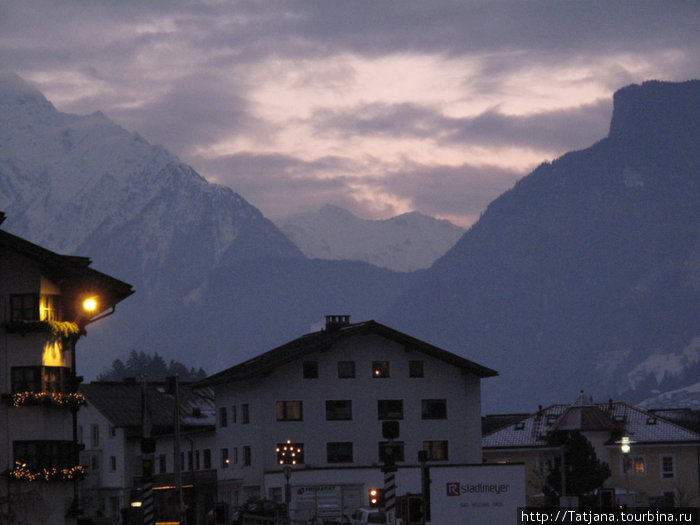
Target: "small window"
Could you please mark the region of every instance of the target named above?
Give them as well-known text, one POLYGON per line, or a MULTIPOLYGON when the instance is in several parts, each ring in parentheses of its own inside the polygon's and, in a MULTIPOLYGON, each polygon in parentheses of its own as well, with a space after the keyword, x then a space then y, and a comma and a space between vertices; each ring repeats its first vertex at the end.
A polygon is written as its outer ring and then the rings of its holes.
POLYGON ((424 364, 422 360, 410 360, 409 363, 409 378, 424 378, 424 364))
POLYGON ((203 465, 204 469, 211 469, 211 450, 209 449, 204 449, 203 454, 203 465))
POLYGON ((339 361, 338 364, 338 378, 355 378, 355 361, 339 361))
POLYGON ((221 451, 221 468, 224 469, 229 467, 230 462, 229 453, 229 449, 227 448, 222 448, 221 451))
POLYGON ((640 474, 644 474, 646 470, 645 460, 643 456, 623 456, 623 467, 622 469, 624 473, 640 474))
POLYGON ((243 449, 243 465, 246 466, 250 466, 252 461, 252 456, 251 447, 249 446, 244 446, 243 449))
POLYGON ((302 421, 303 417, 303 406, 302 401, 278 401, 276 404, 276 417, 277 421, 302 421))
POLYGON ((422 402, 422 419, 447 419, 446 399, 424 399, 422 402))
POLYGON ((318 361, 304 361, 303 364, 303 377, 307 379, 315 379, 319 377, 318 361))
POLYGON ((524 430, 525 426, 525 422, 523 421, 522 421, 515 424, 514 427, 515 430, 520 431, 524 430))
POLYGON ((219 426, 223 428, 227 426, 227 408, 225 407, 220 407, 219 410, 219 426))
POLYGON ((116 456, 110 456, 110 471, 114 472, 115 471, 117 470, 117 460, 116 456))
POLYGON ((353 463, 353 442, 332 442, 327 444, 327 463, 353 463))
POLYGON ((390 377, 390 369, 388 361, 372 361, 372 376, 375 378, 386 378, 390 377))
POLYGON ((158 457, 158 465, 159 473, 165 473, 167 468, 166 461, 166 457, 168 457, 164 454, 160 454, 158 457))
POLYGON ((333 420, 352 420, 352 400, 326 400, 326 420, 332 421, 333 420))
POLYGON ((39 321, 39 294, 11 294, 10 299, 11 321, 39 321))
POLYGON ((397 399, 388 399, 384 400, 378 400, 378 420, 392 419, 394 420, 399 419, 403 419, 403 400, 397 399))
POLYGON ((671 479, 675 478, 675 458, 672 456, 661 456, 661 475, 663 479, 671 479))
POLYGON ((195 453, 195 468, 196 470, 200 470, 201 469, 201 465, 200 450, 196 450, 195 453))
POLYGON ((99 448, 100 444, 100 440, 99 425, 97 424, 91 424, 91 448, 99 448))
POLYGON ((242 404, 241 407, 241 423, 244 424, 249 424, 250 422, 250 415, 249 404, 242 404))
POLYGON ((423 441, 423 450, 427 452, 427 460, 448 460, 448 441, 423 441))
POLYGON ((232 424, 238 423, 237 422, 237 408, 234 404, 231 408, 231 420, 232 424))

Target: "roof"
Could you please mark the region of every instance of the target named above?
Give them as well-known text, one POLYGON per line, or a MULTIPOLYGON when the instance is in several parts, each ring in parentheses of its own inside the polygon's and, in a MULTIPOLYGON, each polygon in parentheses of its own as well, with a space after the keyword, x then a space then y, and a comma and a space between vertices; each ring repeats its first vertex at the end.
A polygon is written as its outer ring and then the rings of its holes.
POLYGON ((400 343, 408 350, 420 352, 457 367, 468 373, 472 373, 482 378, 499 375, 496 371, 393 329, 373 320, 357 323, 348 323, 305 335, 200 381, 199 385, 211 385, 247 379, 268 374, 273 369, 313 353, 327 350, 339 342, 358 335, 375 334, 400 343))
POLYGON ((131 285, 89 267, 91 263, 90 258, 58 254, 5 231, 0 230, 0 249, 9 249, 13 251, 38 262, 46 276, 67 289, 72 289, 76 294, 81 289, 98 289, 102 297, 100 303, 104 305, 106 310, 134 293, 131 285))
MULTIPOLYGON (((79 390, 86 397, 88 405, 94 407, 114 426, 119 428, 138 427, 142 426, 142 383, 134 380, 128 380, 123 382, 93 382, 81 385, 79 390)), ((179 391, 181 425, 192 427, 215 425, 215 414, 212 389, 200 388, 195 391, 187 384, 181 384, 179 391)), ((151 382, 146 384, 148 402, 150 409, 150 418, 154 433, 170 432, 174 425, 175 397, 167 392, 164 382, 151 382)))
POLYGON ((610 433, 609 441, 611 445, 621 435, 626 435, 639 444, 661 444, 700 443, 700 434, 650 412, 623 402, 610 402, 601 404, 593 404, 585 406, 557 404, 537 411, 518 420, 507 426, 484 435, 481 446, 486 449, 549 447, 548 436, 550 432, 561 430, 605 431, 610 433))

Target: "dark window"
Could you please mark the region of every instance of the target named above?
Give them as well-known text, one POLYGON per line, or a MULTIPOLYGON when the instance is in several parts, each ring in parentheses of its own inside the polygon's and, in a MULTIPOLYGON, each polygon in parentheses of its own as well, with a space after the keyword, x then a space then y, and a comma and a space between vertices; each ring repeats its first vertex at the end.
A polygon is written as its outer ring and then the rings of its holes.
POLYGON ((220 407, 219 410, 219 426, 222 427, 226 427, 227 425, 227 408, 225 407, 220 407))
POLYGON ((249 424, 250 422, 250 414, 249 405, 247 404, 242 404, 241 407, 241 423, 244 424, 249 424))
POLYGON ((382 420, 387 419, 403 419, 403 400, 399 399, 388 399, 384 400, 378 400, 378 419, 382 420))
POLYGON ((250 466, 251 464, 252 459, 251 454, 251 447, 249 446, 244 446, 243 449, 243 464, 246 466, 250 466))
POLYGON ((40 366, 34 366, 32 367, 13 367, 11 372, 12 376, 12 389, 13 393, 28 392, 50 392, 63 393, 68 392, 68 385, 70 377, 70 369, 66 367, 40 366))
POLYGON ((353 442, 332 442, 327 444, 327 463, 353 463, 353 442))
POLYGON ((339 361, 338 364, 338 378, 355 378, 355 361, 339 361))
POLYGON ((234 404, 234 406, 232 406, 231 417, 231 422, 233 423, 237 423, 237 408, 234 404))
POLYGON ((424 364, 422 360, 410 360, 409 363, 409 378, 424 378, 424 364))
POLYGON ((448 441, 423 441, 423 449, 427 452, 428 460, 448 460, 448 441))
POLYGON ((204 449, 203 454, 203 465, 204 469, 210 469, 211 467, 211 450, 209 449, 204 449))
POLYGON ((303 377, 309 379, 318 378, 319 376, 318 365, 318 361, 304 361, 303 364, 303 377))
POLYGON ((167 469, 166 460, 166 455, 161 453, 158 457, 158 462, 159 468, 158 466, 159 473, 165 473, 167 469))
POLYGON ((222 448, 221 451, 221 468, 228 468, 230 463, 229 455, 229 451, 228 448, 222 448))
POLYGON ((59 309, 59 302, 60 296, 47 294, 12 294, 10 297, 11 321, 45 321, 50 320, 55 321, 60 320, 59 309))
POLYGON ((388 361, 372 361, 372 376, 375 378, 386 378, 390 377, 390 370, 388 361))
POLYGON ((276 417, 277 421, 301 421, 303 418, 303 409, 302 401, 278 401, 276 404, 276 417))
POLYGON ((72 441, 50 440, 37 440, 33 441, 15 441, 13 444, 13 458, 16 463, 26 464, 28 469, 32 471, 55 468, 60 469, 70 468, 75 466, 75 454, 76 450, 72 441))
POLYGON ((352 400, 326 400, 326 420, 352 420, 352 400))
POLYGON ((379 443, 378 448, 378 457, 380 462, 385 462, 391 449, 392 455, 394 461, 404 461, 404 441, 394 441, 392 442, 384 441, 379 443))
POLYGON ((422 419, 447 419, 446 399, 424 399, 422 402, 422 419))

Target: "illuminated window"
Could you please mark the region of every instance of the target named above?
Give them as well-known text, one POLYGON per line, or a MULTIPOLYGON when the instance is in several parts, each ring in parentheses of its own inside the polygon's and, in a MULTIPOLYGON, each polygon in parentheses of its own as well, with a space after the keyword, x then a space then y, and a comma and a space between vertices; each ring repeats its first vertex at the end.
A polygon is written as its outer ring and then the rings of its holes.
POLYGON ((327 444, 327 463, 353 463, 353 442, 331 442, 327 444))
POLYGON ((372 361, 372 376, 375 378, 386 378, 390 377, 389 361, 372 361))
POLYGON ((303 418, 303 406, 302 401, 278 401, 276 404, 276 417, 277 421, 301 421, 303 418))
POLYGON ((627 473, 628 472, 634 474, 644 474, 646 471, 645 460, 643 456, 623 456, 623 472, 627 473))
POLYGON ((326 400, 326 420, 352 420, 352 400, 326 400))
POLYGON ((423 441, 423 450, 427 452, 428 460, 448 460, 448 441, 423 441))
POLYGON ((378 400, 378 420, 393 419, 403 419, 403 400, 399 399, 386 399, 382 400, 378 400))
POLYGON ((12 389, 13 393, 28 392, 48 392, 65 393, 69 391, 68 386, 70 375, 70 369, 66 367, 40 366, 33 366, 31 367, 13 367, 11 371, 12 381, 12 389))
POLYGON ((355 361, 339 361, 338 364, 338 378, 355 378, 355 361))
POLYGON ((55 321, 60 320, 59 309, 59 302, 60 296, 49 294, 11 294, 10 300, 11 321, 55 321))
POLYGON ((424 399, 422 402, 422 419, 447 419, 446 399, 424 399))

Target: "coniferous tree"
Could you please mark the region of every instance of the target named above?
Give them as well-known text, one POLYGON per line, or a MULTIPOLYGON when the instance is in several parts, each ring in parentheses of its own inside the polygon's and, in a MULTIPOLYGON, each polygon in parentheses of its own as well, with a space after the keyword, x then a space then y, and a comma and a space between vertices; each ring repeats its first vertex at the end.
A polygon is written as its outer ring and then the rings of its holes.
POLYGON ((131 350, 125 364, 120 358, 113 361, 111 367, 97 377, 97 381, 122 381, 127 377, 138 378, 145 377, 150 381, 163 381, 166 377, 177 375, 180 381, 187 382, 192 382, 204 379, 207 375, 203 369, 188 368, 182 363, 172 360, 166 365, 165 361, 157 352, 152 356, 143 352, 131 350))

